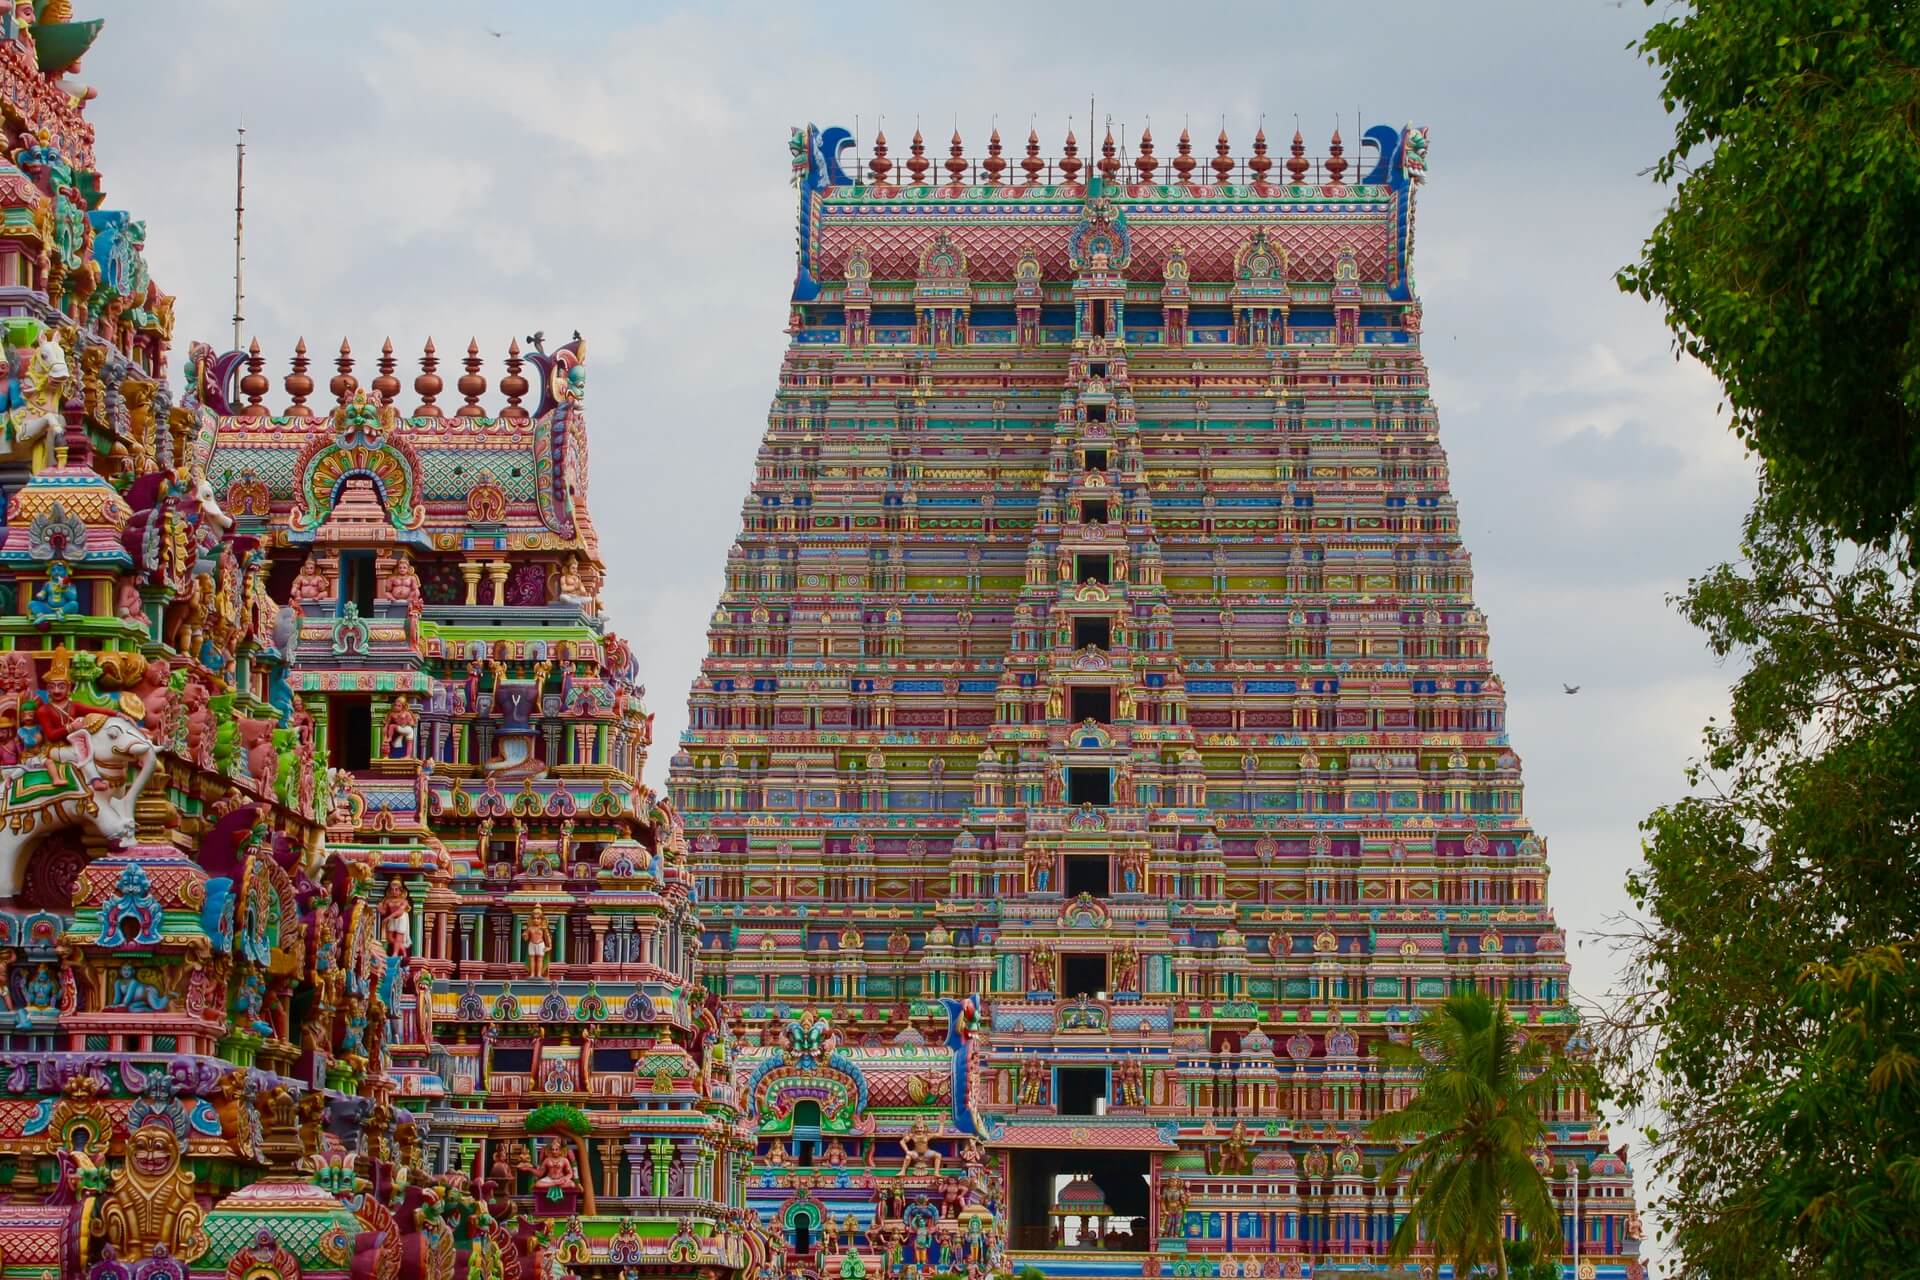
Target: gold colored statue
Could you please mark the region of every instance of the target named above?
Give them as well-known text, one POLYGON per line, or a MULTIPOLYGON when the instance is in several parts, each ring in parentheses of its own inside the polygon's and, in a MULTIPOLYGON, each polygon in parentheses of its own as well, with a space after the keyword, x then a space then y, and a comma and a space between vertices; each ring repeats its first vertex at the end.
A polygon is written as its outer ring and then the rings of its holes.
POLYGON ((137 1129, 128 1141, 127 1162, 116 1171, 101 1216, 104 1233, 123 1261, 132 1262, 149 1258, 157 1246, 164 1246, 172 1258, 187 1264, 200 1257, 210 1245, 203 1225, 205 1214, 194 1198, 194 1174, 183 1165, 180 1142, 170 1127, 160 1124, 147 1124, 137 1129))

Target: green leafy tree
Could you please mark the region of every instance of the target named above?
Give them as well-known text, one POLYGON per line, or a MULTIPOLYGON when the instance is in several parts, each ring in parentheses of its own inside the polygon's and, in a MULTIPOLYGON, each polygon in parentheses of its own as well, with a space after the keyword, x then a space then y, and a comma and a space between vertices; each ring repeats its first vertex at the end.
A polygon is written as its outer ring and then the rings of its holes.
POLYGON ((1505 1248, 1508 1280, 1562 1280, 1562 1266, 1550 1257, 1544 1256, 1536 1240, 1529 1238, 1506 1241, 1505 1248))
POLYGON ((1920 521, 1920 146, 1920 11, 1888 0, 1703 0, 1671 10, 1636 47, 1663 75, 1675 142, 1656 168, 1674 199, 1621 285, 1662 305, 1681 349, 1699 358, 1723 384, 1736 431, 1762 461, 1761 487, 1736 559, 1696 578, 1677 602, 1717 655, 1740 668, 1727 719, 1709 725, 1690 796, 1656 810, 1645 823, 1644 864, 1628 881, 1640 914, 1626 940, 1630 972, 1603 1045, 1616 1100, 1647 1114, 1661 1194, 1656 1206, 1680 1277, 1920 1277, 1920 1137, 1914 1091, 1920 1006, 1912 970, 1920 913, 1920 521))
POLYGON ((1662 1191, 1656 1207, 1686 1276, 1920 1276, 1920 1135, 1905 1044, 1891 1029, 1920 1027, 1920 999, 1909 973, 1920 908, 1920 584, 1904 539, 1865 549, 1808 524, 1768 490, 1748 522, 1740 562, 1720 565, 1691 584, 1679 603, 1718 655, 1743 664, 1727 721, 1709 726, 1694 794, 1654 811, 1645 824, 1644 863, 1627 885, 1643 916, 1628 940, 1628 980, 1603 1046, 1618 1101, 1652 1115, 1649 1132, 1662 1191), (1885 1109, 1906 1098, 1905 1124, 1888 1121, 1885 1109))
POLYGON ((1391 1258, 1404 1262, 1425 1233, 1438 1259, 1452 1263, 1455 1276, 1467 1276, 1486 1264, 1506 1280, 1509 1262, 1503 1246, 1503 1222, 1507 1211, 1536 1239, 1559 1241, 1560 1219, 1544 1176, 1533 1162, 1547 1135, 1542 1115, 1573 1069, 1539 1040, 1522 1040, 1503 1004, 1474 991, 1449 997, 1414 1028, 1411 1045, 1382 1042, 1374 1050, 1385 1064, 1416 1072, 1420 1086, 1404 1109, 1378 1117, 1368 1129, 1372 1138, 1405 1144, 1385 1161, 1380 1178, 1390 1184, 1408 1173, 1411 1210, 1392 1237, 1391 1258))
POLYGON ((1914 124, 1920 117, 1920 14, 1898 0, 1697 0, 1651 28, 1637 48, 1664 76, 1664 101, 1675 118, 1674 143, 1655 168, 1660 181, 1679 179, 1669 208, 1622 281, 1623 287, 1660 303, 1682 349, 1697 357, 1721 380, 1737 433, 1764 459, 1772 487, 1791 508, 1857 541, 1882 541, 1910 519, 1920 482, 1920 159, 1914 124))

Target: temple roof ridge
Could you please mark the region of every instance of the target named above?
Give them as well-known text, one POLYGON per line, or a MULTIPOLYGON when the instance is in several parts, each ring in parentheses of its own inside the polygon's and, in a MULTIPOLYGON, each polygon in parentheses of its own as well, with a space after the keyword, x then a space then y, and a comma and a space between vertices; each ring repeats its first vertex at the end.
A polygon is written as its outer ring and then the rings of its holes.
POLYGON ((1033 288, 1110 266, 1134 283, 1161 281, 1174 288, 1239 278, 1250 242, 1270 243, 1281 270, 1271 279, 1334 283, 1349 291, 1380 288, 1391 301, 1412 302, 1411 261, 1415 190, 1425 181, 1428 135, 1424 126, 1369 125, 1351 148, 1336 127, 1320 156, 1309 156, 1303 134, 1296 129, 1284 160, 1271 155, 1263 126, 1254 132, 1249 149, 1237 149, 1224 122, 1209 150, 1183 133, 1170 160, 1157 155, 1150 128, 1131 140, 1107 127, 1090 161, 1070 128, 1057 158, 1043 158, 1038 133, 1032 129, 1017 167, 1005 160, 996 128, 983 153, 971 155, 957 128, 940 163, 928 159, 918 131, 904 165, 891 158, 884 131, 876 132, 866 157, 852 129, 811 125, 792 130, 790 144, 798 202, 798 268, 793 298, 795 304, 883 295, 887 286, 915 280, 917 292, 962 293, 980 285, 1033 288), (1074 250, 1088 223, 1126 225, 1129 257, 1095 264, 1074 250))

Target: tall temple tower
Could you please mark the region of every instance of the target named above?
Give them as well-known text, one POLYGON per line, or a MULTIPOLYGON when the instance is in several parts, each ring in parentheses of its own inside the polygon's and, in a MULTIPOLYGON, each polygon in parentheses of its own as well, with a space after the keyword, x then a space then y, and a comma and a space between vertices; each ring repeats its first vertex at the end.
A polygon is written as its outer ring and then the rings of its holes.
POLYGON ((679 816, 640 781, 652 732, 631 654, 601 615, 602 559, 586 500, 586 341, 510 343, 496 382, 473 342, 448 378, 429 339, 406 400, 392 345, 360 365, 344 341, 328 376, 298 343, 278 395, 258 343, 227 353, 190 342, 177 402, 165 375, 175 301, 148 274, 144 223, 104 205, 78 65, 103 26, 59 0, 0 1, 0 766, 0 1280, 777 1280, 777 1242, 748 1219, 744 1185, 752 1143, 733 1093, 737 1065, 719 1001, 701 987, 692 875, 679 816))
MULTIPOLYGON (((1415 127, 1368 129, 1354 158, 1336 132, 1324 158, 1270 156, 1263 131, 1241 158, 1222 131, 1210 157, 1156 155, 1150 130, 1123 156, 1109 131, 1090 166, 1070 131, 1061 157, 966 154, 959 135, 936 165, 917 131, 902 165, 879 135, 862 173, 844 128, 795 130, 799 241, 787 355, 672 776, 702 903, 709 983, 731 1002, 753 1071, 741 1102, 762 1137, 749 1202, 781 1227, 794 1266, 829 1271, 860 1242, 888 1270, 1037 1266, 1051 1275, 1325 1275, 1377 1261, 1407 1203, 1374 1176, 1387 1151, 1363 1136, 1369 1119, 1404 1102, 1412 1082, 1374 1067, 1369 1050, 1462 986, 1505 996, 1527 1033, 1580 1047, 1562 935, 1547 908, 1545 842, 1531 830, 1427 387, 1412 266, 1415 198, 1426 176, 1427 134, 1415 127)), ((1630 1172, 1585 1096, 1567 1095, 1551 1118, 1550 1168, 1579 1275, 1640 1275, 1630 1172)))

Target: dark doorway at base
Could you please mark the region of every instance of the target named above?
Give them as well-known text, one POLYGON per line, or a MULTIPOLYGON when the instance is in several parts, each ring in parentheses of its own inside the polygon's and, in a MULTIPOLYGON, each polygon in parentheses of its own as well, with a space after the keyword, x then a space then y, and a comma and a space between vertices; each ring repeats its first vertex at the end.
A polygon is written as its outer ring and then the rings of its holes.
MULTIPOLYGON (((1043 1250, 1053 1248, 1130 1252, 1145 1251, 1149 1247, 1150 1191, 1149 1187, 1150 1155, 1145 1151, 1085 1149, 1021 1149, 1011 1152, 1009 1198, 1011 1247, 1018 1250, 1043 1250), (1072 1231, 1065 1232, 1066 1240, 1056 1243, 1054 1236, 1055 1216, 1050 1213, 1060 1186, 1073 1177, 1087 1177, 1099 1187, 1112 1217, 1101 1219, 1100 1228, 1104 1242, 1083 1238, 1071 1244, 1072 1231), (1115 1227, 1118 1234, 1106 1236, 1115 1227)), ((1079 1228, 1084 1231, 1089 1224, 1080 1221, 1079 1228)), ((1071 1217, 1063 1225, 1076 1226, 1071 1217)))

